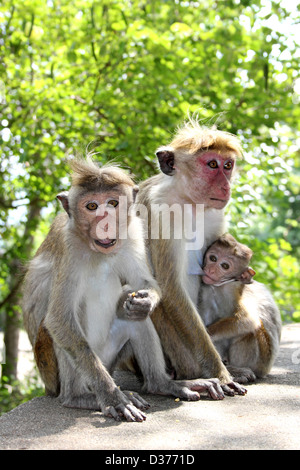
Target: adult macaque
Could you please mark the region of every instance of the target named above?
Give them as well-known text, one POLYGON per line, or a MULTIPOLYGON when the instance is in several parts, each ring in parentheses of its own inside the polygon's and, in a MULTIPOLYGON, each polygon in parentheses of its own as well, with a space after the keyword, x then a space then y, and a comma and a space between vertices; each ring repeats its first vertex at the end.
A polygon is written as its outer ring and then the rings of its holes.
POLYGON ((225 394, 245 394, 245 389, 234 383, 211 340, 196 308, 199 288, 199 268, 202 261, 202 253, 208 245, 224 232, 224 215, 223 210, 230 197, 230 184, 236 160, 241 154, 241 148, 237 138, 230 134, 212 129, 202 128, 197 121, 191 119, 179 129, 169 146, 159 148, 156 154, 158 158, 162 173, 153 177, 141 184, 138 199, 139 203, 146 205, 151 218, 148 222, 149 233, 148 246, 155 277, 162 292, 161 304, 153 311, 152 319, 158 332, 165 353, 177 378, 217 377, 221 382, 225 394), (174 228, 169 239, 164 239, 161 232, 156 240, 151 235, 151 230, 159 225, 161 219, 159 207, 160 204, 175 205, 187 210, 183 224, 183 228, 197 221, 197 216, 204 206, 203 222, 200 228, 202 240, 198 232, 190 250, 187 244, 187 237, 183 234, 181 239, 174 236, 174 228))
POLYGON ((116 167, 98 167, 90 159, 72 161, 72 185, 69 192, 58 195, 66 212, 56 218, 47 237, 29 265, 25 279, 23 305, 25 326, 34 349, 36 361, 45 384, 48 394, 58 395, 65 406, 101 410, 107 416, 111 416, 117 420, 122 416, 129 421, 143 421, 148 404, 135 393, 122 391, 116 386, 111 373, 119 361, 134 353, 144 378, 144 389, 149 392, 176 396, 191 400, 199 400, 201 390, 218 400, 224 397, 218 381, 172 381, 165 371, 165 363, 159 339, 149 316, 160 300, 160 289, 150 273, 147 265, 141 220, 129 212, 122 213, 121 202, 125 199, 129 208, 134 201, 137 189, 132 180, 124 171, 116 167), (122 216, 128 231, 135 237, 121 237, 119 222, 122 216), (115 227, 109 216, 114 217, 115 227))
POLYGON ((248 266, 253 252, 246 246, 239 243, 229 234, 225 234, 210 246, 205 254, 202 280, 204 284, 201 293, 199 309, 204 322, 213 341, 228 369, 240 383, 246 383, 256 378, 265 376, 271 368, 279 348, 281 329, 281 319, 279 311, 268 289, 262 284, 252 280, 256 272, 248 266))

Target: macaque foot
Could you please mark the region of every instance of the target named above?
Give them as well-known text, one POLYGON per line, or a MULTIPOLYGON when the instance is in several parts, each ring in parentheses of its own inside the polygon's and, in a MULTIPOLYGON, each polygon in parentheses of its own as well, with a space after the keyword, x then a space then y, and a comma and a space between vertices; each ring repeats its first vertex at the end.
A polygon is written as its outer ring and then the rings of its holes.
MULTIPOLYGON (((70 408, 76 408, 102 411, 105 416, 111 417, 118 421, 123 417, 128 421, 136 421, 140 422, 146 420, 146 415, 142 412, 150 407, 149 403, 148 403, 135 392, 123 391, 124 392, 119 391, 120 395, 118 396, 120 402, 116 404, 107 406, 102 409, 97 401, 95 394, 89 393, 83 394, 79 396, 68 397, 67 399, 62 401, 63 406, 70 408)), ((118 399, 112 399, 112 401, 117 401, 118 399)))
POLYGON ((172 385, 173 385, 171 394, 177 398, 181 398, 188 401, 196 401, 200 400, 200 395, 197 391, 193 391, 186 386, 185 386, 178 384, 174 381, 172 385))
POLYGON ((205 379, 183 380, 178 380, 174 383, 184 385, 188 390, 191 394, 191 391, 196 391, 199 395, 204 394, 208 396, 214 400, 222 400, 225 396, 220 383, 219 379, 212 378, 214 379, 205 379))
POLYGON ((123 392, 132 403, 133 405, 142 410, 145 410, 150 408, 150 404, 141 397, 138 393, 130 391, 123 391, 123 392))
POLYGON ((235 382, 231 381, 233 382, 229 382, 226 384, 221 384, 222 389, 225 395, 229 396, 240 395, 244 395, 247 393, 247 389, 240 385, 239 383, 235 382))
POLYGON ((146 401, 135 392, 127 391, 121 391, 120 403, 116 405, 110 405, 106 406, 103 410, 104 415, 110 417, 114 418, 116 421, 120 421, 123 416, 128 422, 134 421, 141 422, 146 420, 146 415, 141 411, 147 409, 151 406, 146 401))
POLYGON ((98 402, 97 402, 95 394, 91 393, 83 393, 82 395, 76 396, 70 396, 69 395, 67 399, 61 398, 62 405, 65 407, 70 408, 75 408, 93 410, 98 410, 100 411, 101 409, 98 402))
POLYGON ((121 403, 115 406, 109 406, 104 409, 103 412, 105 416, 114 418, 117 421, 121 421, 122 416, 129 422, 141 422, 146 420, 146 415, 141 411, 134 406, 129 403, 125 404, 121 403))
POLYGON ((227 369, 234 379, 234 381, 240 384, 245 384, 253 382, 256 380, 256 376, 253 371, 249 368, 243 368, 232 366, 227 366, 227 369))

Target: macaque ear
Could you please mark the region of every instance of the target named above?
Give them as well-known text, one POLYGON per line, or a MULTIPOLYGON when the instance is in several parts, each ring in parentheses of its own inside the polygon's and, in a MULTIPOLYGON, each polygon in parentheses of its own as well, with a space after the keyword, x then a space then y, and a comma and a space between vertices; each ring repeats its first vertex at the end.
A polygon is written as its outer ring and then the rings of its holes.
POLYGON ((69 216, 70 216, 69 206, 68 195, 69 194, 68 191, 63 191, 56 196, 57 198, 61 203, 63 207, 69 216))
POLYGON ((175 160, 175 156, 173 151, 171 148, 165 147, 167 148, 161 148, 157 150, 156 155, 158 159, 161 171, 167 175, 172 176, 175 172, 174 164, 175 160))
POLYGON ((134 186, 133 189, 133 202, 137 201, 136 200, 137 194, 139 192, 139 188, 138 186, 134 186))
POLYGON ((255 270, 250 267, 247 267, 243 273, 242 273, 238 279, 240 281, 244 284, 249 284, 253 282, 253 277, 256 273, 255 270))

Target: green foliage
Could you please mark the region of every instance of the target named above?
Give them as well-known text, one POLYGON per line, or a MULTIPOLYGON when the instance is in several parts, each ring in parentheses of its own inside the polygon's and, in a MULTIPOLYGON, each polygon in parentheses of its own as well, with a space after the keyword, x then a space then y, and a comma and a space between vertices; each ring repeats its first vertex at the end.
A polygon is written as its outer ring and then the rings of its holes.
POLYGON ((0 416, 6 412, 23 403, 36 397, 44 395, 44 387, 41 387, 36 377, 32 377, 23 383, 16 380, 12 384, 8 383, 8 379, 2 376, 2 384, 0 387, 0 416))
POLYGON ((190 113, 197 112, 207 125, 216 124, 222 129, 236 134, 240 137, 245 153, 228 211, 231 231, 255 251, 253 262, 259 280, 265 282, 272 290, 280 306, 284 318, 300 321, 299 230, 300 213, 299 92, 299 52, 291 24, 299 21, 299 12, 287 12, 284 1, 212 0, 199 1, 113 0, 2 0, 0 8, 0 136, 2 151, 0 159, 0 255, 0 306, 3 312, 13 311, 10 294, 17 284, 21 263, 26 261, 44 236, 58 208, 55 195, 69 185, 66 157, 85 151, 86 146, 99 152, 97 159, 103 162, 114 159, 131 168, 139 181, 156 172, 154 152, 159 145, 168 143, 176 126, 190 113))

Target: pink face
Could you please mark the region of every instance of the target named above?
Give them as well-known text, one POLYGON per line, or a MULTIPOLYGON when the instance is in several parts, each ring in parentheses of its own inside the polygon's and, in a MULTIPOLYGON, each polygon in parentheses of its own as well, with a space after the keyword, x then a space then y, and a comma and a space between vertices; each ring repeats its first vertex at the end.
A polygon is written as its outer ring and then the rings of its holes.
POLYGON ((118 236, 119 204, 119 194, 110 192, 109 194, 103 193, 89 193, 79 201, 77 213, 79 217, 78 218, 77 224, 81 231, 83 236, 86 238, 92 251, 108 254, 117 249, 120 243, 118 236))
POLYGON ((229 201, 231 192, 230 187, 230 182, 235 162, 235 154, 230 151, 226 151, 221 154, 213 151, 208 151, 196 157, 196 163, 193 169, 193 174, 189 186, 188 193, 191 199, 195 203, 204 204, 206 208, 222 209, 227 203, 229 201))
POLYGON ((230 251, 220 247, 215 244, 207 251, 205 256, 203 270, 204 274, 202 279, 205 284, 214 284, 233 278, 237 273, 237 264, 239 268, 238 260, 230 253, 230 251))

